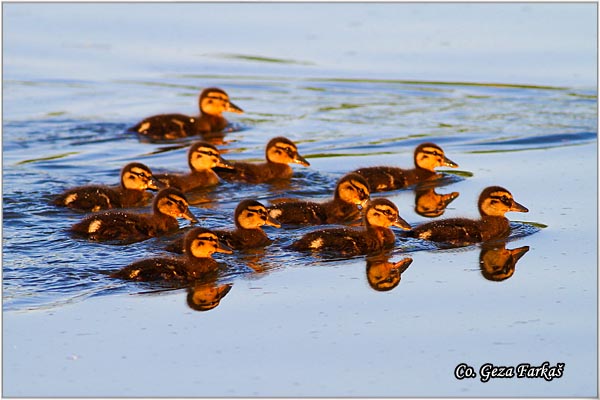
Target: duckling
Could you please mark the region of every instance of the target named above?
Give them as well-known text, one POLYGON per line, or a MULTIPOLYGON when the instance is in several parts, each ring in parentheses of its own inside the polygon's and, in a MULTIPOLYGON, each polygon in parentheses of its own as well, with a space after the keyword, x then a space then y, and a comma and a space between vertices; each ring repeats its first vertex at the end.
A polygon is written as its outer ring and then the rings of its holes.
POLYGON ((143 240, 169 232, 177 230, 179 226, 176 218, 185 218, 194 223, 198 222, 188 208, 188 203, 185 197, 179 190, 172 188, 164 188, 157 194, 153 202, 153 214, 144 214, 111 210, 88 216, 78 223, 72 226, 71 231, 88 239, 101 241, 110 240, 116 240, 130 243, 143 240))
POLYGON ((220 132, 228 125, 228 121, 222 116, 223 112, 243 113, 243 110, 231 102, 226 92, 218 88, 207 88, 201 92, 198 103, 200 112, 199 116, 189 116, 181 114, 163 114, 149 117, 143 120, 134 126, 128 129, 150 139, 174 139, 198 135, 204 135, 214 132, 220 132))
POLYGON ((410 229, 410 225, 399 216, 398 210, 394 203, 384 198, 377 198, 369 202, 365 209, 364 218, 365 229, 347 228, 336 228, 310 232, 290 246, 296 250, 305 250, 334 252, 344 255, 354 255, 374 253, 393 248, 395 243, 395 235, 389 226, 395 226, 406 230, 410 229))
POLYGON ((284 224, 339 224, 355 220, 359 217, 360 213, 359 206, 364 207, 370 198, 370 194, 369 185, 363 177, 355 173, 350 173, 341 178, 337 183, 333 200, 323 203, 300 201, 278 203, 269 207, 269 215, 284 224))
POLYGON ((437 217, 443 214, 450 203, 459 196, 459 192, 453 192, 445 194, 440 194, 436 193, 434 187, 422 190, 416 190, 415 197, 415 212, 420 215, 425 217, 432 218, 437 217))
POLYGON ((438 146, 432 143, 424 143, 416 147, 414 154, 415 169, 402 169, 397 167, 385 166, 367 167, 356 170, 355 172, 363 176, 368 182, 371 188, 372 192, 389 191, 404 188, 420 182, 434 178, 439 175, 435 172, 435 167, 446 166, 455 168, 459 165, 446 157, 443 150, 438 146))
MULTIPOLYGON (((236 250, 248 249, 262 247, 269 245, 272 241, 260 227, 267 225, 278 228, 281 226, 279 222, 269 216, 266 207, 257 201, 248 199, 240 202, 235 210, 234 217, 236 228, 234 231, 213 230, 213 232, 218 235, 220 240, 228 246, 236 250)), ((180 240, 174 242, 166 248, 169 251, 180 253, 184 251, 183 244, 180 240)))
POLYGON ((231 165, 221 157, 220 153, 216 147, 205 142, 195 142, 190 148, 188 152, 188 162, 191 172, 187 174, 172 174, 170 173, 156 174, 155 177, 167 186, 176 188, 185 193, 196 188, 215 185, 219 183, 219 176, 211 169, 217 167, 233 169, 231 165))
POLYGON ((483 246, 480 253, 480 270, 485 279, 493 281, 502 281, 511 277, 515 271, 516 264, 522 256, 529 251, 529 246, 525 246, 513 249, 506 249, 506 243, 502 243, 500 246, 496 245, 487 246, 483 246))
POLYGON ((186 301, 189 307, 196 311, 207 311, 213 309, 219 305, 222 298, 226 296, 232 288, 232 284, 224 284, 217 286, 213 284, 205 283, 195 283, 188 288, 188 293, 186 297, 186 301))
POLYGON ((105 209, 136 207, 146 205, 153 196, 146 192, 145 189, 157 190, 164 187, 156 178, 148 167, 140 163, 129 163, 121 171, 121 179, 120 187, 113 187, 94 185, 76 187, 68 190, 54 199, 53 204, 74 209, 94 212, 105 209))
POLYGON ((233 253, 230 249, 219 241, 217 235, 205 228, 198 227, 191 230, 185 235, 185 256, 171 257, 163 257, 146 259, 135 262, 110 275, 115 278, 138 281, 157 281, 157 280, 190 282, 204 277, 209 273, 216 271, 219 265, 211 256, 214 252, 233 253))
POLYGON ((512 194, 507 190, 498 186, 492 186, 483 190, 478 201, 478 208, 481 216, 481 220, 475 220, 463 218, 454 218, 430 222, 418 226, 408 233, 410 236, 437 242, 442 242, 454 245, 463 245, 496 239, 507 236, 510 232, 509 220, 505 217, 505 213, 510 211, 523 212, 528 212, 528 209, 514 200, 512 194))
POLYGON ((279 179, 290 179, 293 174, 293 170, 287 163, 296 163, 307 167, 311 164, 299 154, 297 150, 297 146, 289 139, 282 137, 277 137, 270 140, 266 147, 266 163, 233 162, 234 170, 217 170, 217 174, 223 179, 233 181, 241 181, 251 183, 261 183, 268 182, 279 179))
POLYGON ((388 256, 379 256, 369 257, 367 261, 366 273, 368 282, 371 288, 377 291, 388 291, 393 289, 400 283, 401 275, 411 264, 413 260, 412 258, 405 258, 397 262, 389 262, 388 256))

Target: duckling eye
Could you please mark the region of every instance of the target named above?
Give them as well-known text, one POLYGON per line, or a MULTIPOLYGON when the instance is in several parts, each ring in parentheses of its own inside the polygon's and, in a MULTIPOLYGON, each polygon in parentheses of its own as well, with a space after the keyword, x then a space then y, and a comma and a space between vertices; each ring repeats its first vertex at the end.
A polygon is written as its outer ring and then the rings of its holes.
POLYGON ((249 217, 250 217, 254 216, 254 212, 248 211, 246 215, 249 217))

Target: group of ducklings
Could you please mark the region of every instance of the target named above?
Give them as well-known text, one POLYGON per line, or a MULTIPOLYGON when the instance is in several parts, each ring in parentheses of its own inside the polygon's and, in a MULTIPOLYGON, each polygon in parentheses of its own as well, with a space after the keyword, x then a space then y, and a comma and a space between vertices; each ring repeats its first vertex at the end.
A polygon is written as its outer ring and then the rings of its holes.
MULTIPOLYGON (((284 224, 304 225, 351 224, 362 218, 362 226, 320 229, 307 233, 290 246, 294 251, 333 252, 342 255, 376 254, 394 248, 396 236, 390 227, 402 228, 404 236, 457 245, 465 245, 505 237, 511 230, 505 214, 510 211, 527 212, 527 208, 516 202, 509 191, 499 186, 486 187, 479 196, 478 207, 481 219, 454 218, 438 220, 413 227, 400 217, 397 205, 385 198, 370 199, 371 193, 401 189, 439 177, 435 169, 443 166, 457 168, 457 164, 446 157, 443 150, 433 143, 421 143, 414 151, 414 168, 406 169, 390 166, 362 168, 346 174, 337 182, 332 200, 320 203, 285 199, 273 200, 268 207, 252 199, 240 201, 234 212, 235 230, 211 230, 200 227, 192 228, 182 240, 176 240, 167 247, 168 251, 184 254, 180 256, 151 258, 138 261, 114 273, 112 277, 138 281, 169 280, 192 282, 218 267, 211 254, 267 246, 272 242, 261 228, 265 225, 280 227, 284 224)), ((309 167, 309 162, 300 154, 295 143, 285 137, 275 137, 266 144, 266 161, 262 163, 231 162, 224 160, 216 147, 205 141, 194 142, 187 153, 190 172, 186 174, 155 174, 145 165, 137 162, 128 164, 121 171, 119 187, 87 186, 71 188, 53 201, 57 205, 93 213, 71 227, 72 232, 91 240, 130 243, 179 230, 178 218, 185 218, 193 224, 199 222, 189 209, 186 193, 196 189, 218 184, 221 180, 253 183, 261 183, 292 178, 291 162, 309 167), (152 202, 152 213, 145 214, 117 209, 146 206, 152 197, 146 190, 159 190, 152 202)), ((208 87, 199 96, 200 115, 165 114, 148 117, 129 130, 153 140, 166 140, 192 136, 207 137, 224 129, 228 124, 222 112, 243 113, 242 109, 232 103, 224 90, 208 87)), ((445 201, 450 201, 458 195, 453 193, 445 201)))

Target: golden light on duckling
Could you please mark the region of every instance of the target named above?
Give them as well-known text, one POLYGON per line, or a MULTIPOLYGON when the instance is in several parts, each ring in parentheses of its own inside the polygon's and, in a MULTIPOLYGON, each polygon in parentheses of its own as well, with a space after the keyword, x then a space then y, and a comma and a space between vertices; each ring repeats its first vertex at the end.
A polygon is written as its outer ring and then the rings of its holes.
POLYGON ((502 246, 483 246, 481 250, 479 260, 481 273, 485 279, 493 281, 503 281, 513 276, 517 262, 530 250, 529 246, 525 246, 513 249, 506 249, 506 243, 502 243, 502 246))
POLYGON ((188 288, 188 293, 186 297, 186 300, 189 307, 196 311, 208 311, 217 307, 221 301, 230 291, 232 287, 232 284, 228 284, 216 285, 208 283, 201 283, 199 284, 194 284, 188 288))
POLYGON ((412 263, 413 259, 408 257, 396 262, 389 262, 389 258, 386 256, 368 257, 366 270, 367 280, 371 288, 378 291, 388 291, 398 286, 401 280, 401 275, 412 263))
POLYGON ((453 192, 445 194, 438 194, 433 187, 425 190, 417 190, 415 194, 415 212, 420 215, 425 217, 432 218, 442 215, 450 203, 459 196, 459 192, 453 192))

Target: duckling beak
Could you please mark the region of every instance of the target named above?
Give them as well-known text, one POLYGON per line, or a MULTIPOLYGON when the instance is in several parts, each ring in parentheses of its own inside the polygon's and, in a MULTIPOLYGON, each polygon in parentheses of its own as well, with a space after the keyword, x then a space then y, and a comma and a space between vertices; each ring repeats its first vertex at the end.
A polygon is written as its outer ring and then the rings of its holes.
POLYGON ((219 167, 230 169, 234 169, 234 166, 227 161, 221 157, 219 157, 217 161, 217 162, 216 166, 219 167))
POLYGON ((191 221, 192 224, 199 222, 198 221, 188 208, 185 213, 180 214, 180 217, 188 220, 191 221))
POLYGON ((527 208, 513 200, 513 203, 509 211, 522 212, 527 212, 529 211, 527 208))
POLYGON ((148 187, 149 189, 158 190, 165 188, 166 186, 165 184, 157 179, 153 176, 152 176, 148 182, 148 187))
POLYGON ((229 102, 227 105, 227 108, 224 110, 227 112, 238 113, 240 114, 245 112, 240 108, 233 103, 229 102))
POLYGON ((448 158, 444 156, 444 161, 443 165, 449 167, 455 168, 459 167, 459 165, 448 158))
POLYGON ((452 202, 452 201, 458 197, 459 197, 459 192, 454 192, 447 194, 443 195, 443 202, 445 206, 446 206, 452 202))
POLYGON ((397 271, 401 274, 410 266, 413 261, 413 259, 407 257, 397 262, 393 263, 393 268, 399 270, 397 271))
POLYGON ((522 247, 509 250, 510 251, 512 256, 514 257, 515 263, 524 255, 530 250, 529 246, 524 246, 522 247))
POLYGON ((281 223, 269 215, 267 215, 266 224, 267 225, 279 228, 281 227, 281 223))
POLYGON ((392 223, 392 226, 398 227, 404 230, 411 230, 412 228, 406 221, 399 216, 398 216, 397 220, 392 223))
POLYGON ((310 163, 303 157, 299 154, 297 153, 293 161, 295 163, 305 166, 310 166, 310 163))
POLYGON ((217 243, 216 253, 217 252, 228 254, 232 254, 233 253, 233 249, 225 244, 223 243, 219 240, 217 243))

